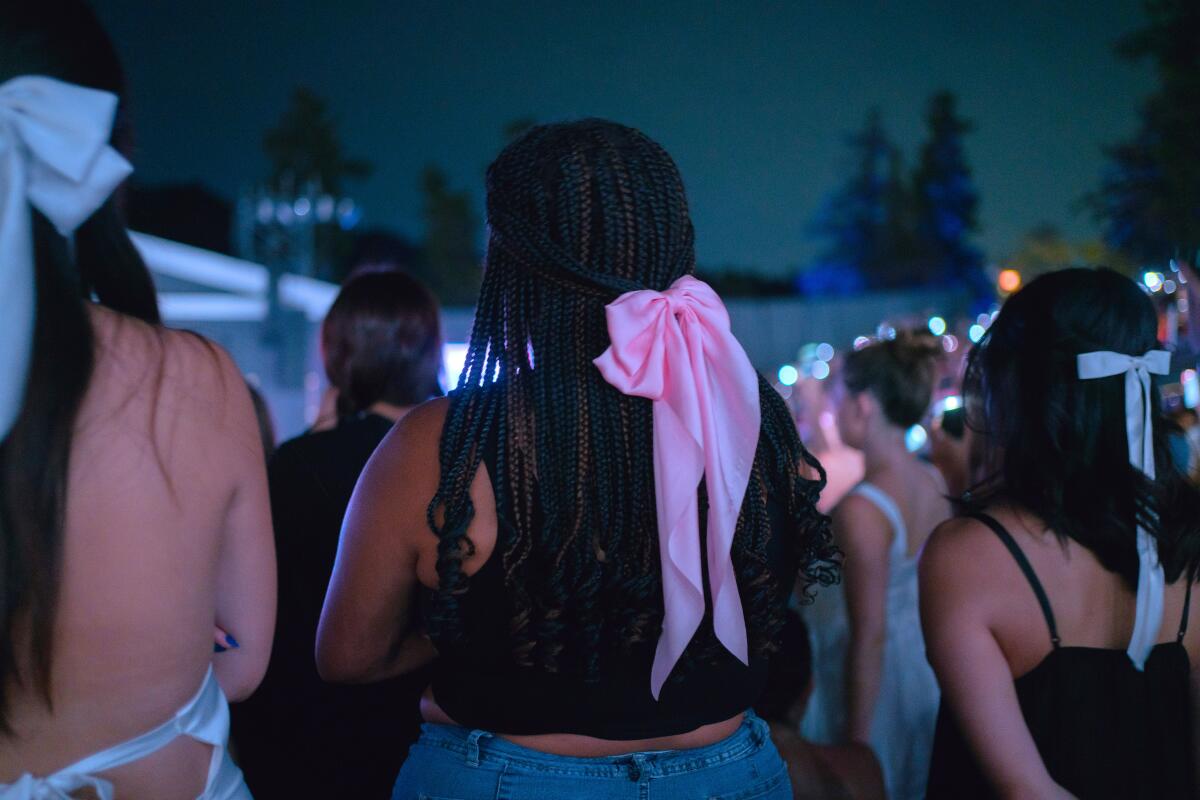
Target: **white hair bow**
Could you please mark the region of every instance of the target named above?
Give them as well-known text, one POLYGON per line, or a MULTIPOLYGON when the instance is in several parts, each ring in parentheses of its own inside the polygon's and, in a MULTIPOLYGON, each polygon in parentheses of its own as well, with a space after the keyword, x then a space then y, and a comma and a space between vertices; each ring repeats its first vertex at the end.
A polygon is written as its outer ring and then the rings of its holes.
POLYGON ((35 274, 31 206, 46 216, 63 236, 69 235, 103 204, 116 187, 133 169, 108 143, 118 100, 114 95, 41 76, 20 76, 0 85, 0 308, 0 442, 10 433, 23 405, 35 320, 35 274))
MULTIPOLYGON (((1150 373, 1164 375, 1169 372, 1170 355, 1167 351, 1152 350, 1139 357, 1104 350, 1082 354, 1077 357, 1078 377, 1085 380, 1125 374, 1125 414, 1130 463, 1152 480, 1156 475, 1153 446, 1150 373)), ((1135 622, 1127 653, 1137 668, 1141 671, 1155 643, 1162 622, 1165 576, 1159 560, 1155 539, 1139 524, 1136 543, 1139 562, 1135 622)))

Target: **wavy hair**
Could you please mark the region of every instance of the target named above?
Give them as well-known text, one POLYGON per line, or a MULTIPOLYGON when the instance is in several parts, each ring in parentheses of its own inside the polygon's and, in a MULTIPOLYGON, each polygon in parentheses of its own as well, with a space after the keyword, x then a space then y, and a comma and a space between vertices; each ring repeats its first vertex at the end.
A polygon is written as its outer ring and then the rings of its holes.
MULTIPOLYGON (((624 395, 605 382, 592 362, 609 344, 604 307, 624 291, 662 289, 694 269, 693 231, 680 174, 665 150, 638 131, 606 121, 591 119, 536 127, 508 146, 487 170, 488 245, 483 282, 464 372, 452 396, 440 444, 441 483, 429 507, 429 524, 440 539, 437 566, 440 585, 426 614, 430 633, 437 639, 462 640, 460 601, 468 586, 461 559, 474 549, 465 532, 474 513, 468 493, 486 441, 499 442, 495 486, 499 527, 497 548, 511 605, 510 638, 516 664, 598 678, 603 652, 657 639, 663 614, 655 513, 651 401, 624 395)), ((760 377, 762 425, 756 458, 735 536, 732 555, 747 616, 752 652, 767 653, 783 622, 784 603, 793 575, 772 575, 767 560, 768 543, 776 535, 795 548, 803 586, 837 578, 828 520, 814 508, 825 474, 801 444, 783 399, 760 377), (778 503, 789 526, 786 532, 775 531, 767 502, 778 503), (814 481, 801 476, 802 464, 821 476, 814 481)))
POLYGON ((1083 381, 1077 377, 1077 355, 1094 351, 1112 351, 1134 355, 1158 348, 1156 311, 1148 297, 1131 280, 1108 269, 1070 268, 1040 276, 1010 298, 993 324, 969 356, 964 385, 968 427, 982 435, 983 479, 970 490, 970 506, 979 508, 996 501, 1008 501, 1033 513, 1061 539, 1072 539, 1093 552, 1105 568, 1121 577, 1130 588, 1137 587, 1136 526, 1141 525, 1156 538, 1168 582, 1186 572, 1193 576, 1200 559, 1200 490, 1181 474, 1168 453, 1168 428, 1156 386, 1151 391, 1156 479, 1151 480, 1129 463, 1123 375, 1083 381))

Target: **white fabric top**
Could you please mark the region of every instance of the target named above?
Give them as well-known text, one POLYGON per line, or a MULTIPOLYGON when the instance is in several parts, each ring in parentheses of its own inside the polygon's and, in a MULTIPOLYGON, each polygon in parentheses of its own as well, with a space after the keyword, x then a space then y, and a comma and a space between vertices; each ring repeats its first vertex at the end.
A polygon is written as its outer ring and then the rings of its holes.
POLYGON ((181 735, 212 745, 214 749, 205 789, 197 800, 251 799, 240 772, 227 758, 226 749, 229 731, 229 713, 227 701, 210 666, 198 693, 168 720, 152 730, 80 760, 45 777, 35 777, 27 772, 12 784, 0 784, 0 800, 71 800, 72 793, 89 786, 101 800, 115 800, 114 788, 109 781, 99 778, 97 774, 134 762, 159 750, 181 735))
POLYGON ((849 494, 861 496, 877 507, 887 520, 892 529, 894 536, 891 552, 893 559, 897 556, 903 557, 907 555, 907 531, 903 516, 897 503, 883 490, 873 484, 863 480, 849 494))

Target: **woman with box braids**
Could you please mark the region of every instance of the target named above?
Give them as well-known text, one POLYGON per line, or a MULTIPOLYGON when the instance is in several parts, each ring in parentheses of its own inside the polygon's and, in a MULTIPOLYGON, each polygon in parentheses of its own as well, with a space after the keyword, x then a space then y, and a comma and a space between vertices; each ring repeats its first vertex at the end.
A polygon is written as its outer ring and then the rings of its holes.
MULTIPOLYGON (((424 622, 441 658, 426 710, 426 719, 444 723, 451 739, 474 726, 534 750, 569 756, 616 756, 644 749, 675 750, 753 734, 759 721, 749 713, 798 573, 802 587, 835 580, 836 568, 828 521, 815 508, 824 472, 800 443, 784 401, 755 373, 728 330, 728 318, 712 290, 694 278, 693 229, 680 176, 667 152, 636 130, 598 119, 535 127, 506 148, 487 171, 488 252, 469 350, 457 390, 425 412, 429 434, 406 419, 376 453, 378 490, 367 480, 352 505, 318 643, 318 662, 331 677, 361 679, 409 668, 424 645, 411 631, 384 632, 397 619, 395 606, 362 612, 367 573, 386 558, 407 559, 416 575, 391 592, 426 586, 424 622), (408 533, 415 508, 397 495, 396 482, 428 484, 412 554, 405 555, 394 531, 373 531, 398 523, 408 533), (658 369, 649 362, 630 368, 641 342, 667 354, 659 394, 632 385, 658 369), (627 337, 633 306, 673 310, 627 337), (704 354, 671 360, 671 344, 702 340, 704 354), (693 438, 668 440, 670 420, 694 421, 693 438), (423 478, 415 451, 423 448, 438 466, 436 480, 423 478), (676 382, 693 367, 707 371, 688 391, 675 391, 676 382), (671 496, 672 479, 690 470, 697 480, 671 496), (694 445, 698 462, 686 462, 679 453, 694 445), (683 410, 698 397, 697 414, 683 410)), ((419 743, 396 788, 438 794, 427 781, 446 770, 415 764, 419 743)))

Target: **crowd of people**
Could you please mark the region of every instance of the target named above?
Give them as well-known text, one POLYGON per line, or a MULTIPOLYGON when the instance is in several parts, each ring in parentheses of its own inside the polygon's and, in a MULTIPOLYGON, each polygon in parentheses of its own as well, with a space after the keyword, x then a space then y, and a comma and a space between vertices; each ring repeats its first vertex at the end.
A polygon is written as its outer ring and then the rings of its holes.
POLYGON ((855 453, 856 478, 829 500, 824 446, 806 447, 786 400, 752 368, 719 297, 694 275, 693 230, 680 173, 663 147, 633 128, 593 119, 536 126, 505 147, 486 172, 489 241, 469 349, 458 387, 443 395, 438 300, 402 271, 369 268, 347 280, 321 328, 328 397, 314 429, 276 448, 267 407, 217 345, 160 324, 153 282, 126 232, 119 203, 130 139, 119 57, 86 5, 65 0, 7 8, 0 26, 0 800, 99 798, 710 798, 1194 797, 1200 626, 1188 624, 1200 552, 1200 499, 1179 411, 1167 415, 1154 377, 1172 371, 1153 303, 1133 281, 1107 269, 1064 269, 1033 280, 1009 299, 958 370, 948 370, 940 339, 904 330, 859 345, 834 366, 829 437, 855 453), (914 453, 905 433, 935 413, 930 450, 914 453), (932 409, 948 378, 962 402, 932 409))

